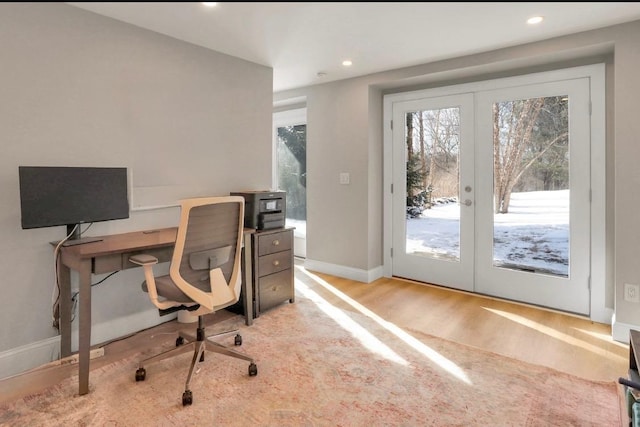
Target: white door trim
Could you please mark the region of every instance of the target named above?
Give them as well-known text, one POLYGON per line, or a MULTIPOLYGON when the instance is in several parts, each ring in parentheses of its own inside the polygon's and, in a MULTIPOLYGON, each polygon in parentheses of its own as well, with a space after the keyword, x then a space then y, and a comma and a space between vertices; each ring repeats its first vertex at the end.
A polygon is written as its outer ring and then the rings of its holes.
POLYGON ((591 291, 590 314, 591 320, 602 323, 611 324, 613 312, 613 307, 606 307, 606 293, 607 289, 606 278, 606 190, 605 99, 605 64, 596 64, 540 73, 431 89, 385 95, 383 100, 383 273, 385 277, 392 277, 392 197, 391 190, 393 182, 392 169, 392 158, 393 136, 391 127, 393 103, 422 98, 470 92, 572 78, 589 77, 592 107, 591 118, 591 191, 592 195, 591 214, 591 259, 590 263, 591 273, 591 291))

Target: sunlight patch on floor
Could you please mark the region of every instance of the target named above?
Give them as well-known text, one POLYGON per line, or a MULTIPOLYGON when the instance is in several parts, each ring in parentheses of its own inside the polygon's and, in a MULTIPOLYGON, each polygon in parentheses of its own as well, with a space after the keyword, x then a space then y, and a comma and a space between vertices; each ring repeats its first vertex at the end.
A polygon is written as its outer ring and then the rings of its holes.
POLYGON ((343 328, 349 332, 367 348, 372 352, 396 363, 408 366, 409 364, 407 360, 403 358, 363 327, 353 320, 345 313, 331 304, 309 288, 302 282, 296 279, 296 291, 298 291, 317 305, 317 307, 334 320, 343 328))
POLYGON ((484 309, 502 317, 530 328, 571 345, 584 349, 600 356, 611 358, 617 358, 621 360, 626 360, 626 358, 612 353, 597 346, 593 345, 547 326, 518 315, 499 310, 486 307, 483 307, 484 309))
POLYGON ((619 347, 627 349, 628 345, 617 341, 612 338, 611 334, 604 334, 578 328, 572 328, 575 330, 584 334, 595 338, 605 342, 610 343, 619 347))
MULTIPOLYGON (((364 306, 338 290, 316 275, 308 271, 303 266, 296 266, 296 269, 330 292, 338 297, 364 315, 377 323, 382 327, 393 334, 415 350, 427 358, 454 377, 470 385, 472 384, 465 372, 453 362, 409 334, 400 328, 382 318, 364 306)), ((300 280, 296 279, 296 287, 307 297, 306 291, 313 292, 306 286, 300 280)), ((351 322, 355 323, 340 310, 334 307, 325 300, 318 296, 324 303, 318 306, 326 305, 330 306, 337 312, 344 316, 351 322)))

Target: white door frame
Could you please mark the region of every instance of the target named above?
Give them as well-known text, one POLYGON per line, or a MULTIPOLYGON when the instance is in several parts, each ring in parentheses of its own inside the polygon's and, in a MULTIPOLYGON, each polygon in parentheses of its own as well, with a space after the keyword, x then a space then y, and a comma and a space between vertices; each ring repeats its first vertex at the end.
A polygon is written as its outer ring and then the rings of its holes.
POLYGON ((592 197, 590 230, 591 234, 590 285, 591 290, 590 315, 591 320, 607 324, 612 323, 613 307, 606 307, 606 246, 605 231, 606 194, 605 99, 605 64, 600 64, 590 65, 546 72, 438 88, 385 95, 383 101, 383 215, 383 273, 385 277, 392 277, 392 221, 393 149, 392 116, 394 103, 415 99, 464 93, 575 78, 586 77, 590 79, 591 104, 591 121, 590 125, 591 137, 591 193, 592 197))

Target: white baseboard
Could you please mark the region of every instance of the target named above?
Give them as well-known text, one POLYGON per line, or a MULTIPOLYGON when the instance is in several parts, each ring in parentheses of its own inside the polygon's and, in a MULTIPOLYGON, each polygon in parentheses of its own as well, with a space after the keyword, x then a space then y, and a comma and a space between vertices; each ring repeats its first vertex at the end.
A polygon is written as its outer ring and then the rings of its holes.
MULTIPOLYGON (((91 346, 95 345, 119 338, 160 324, 177 318, 177 312, 172 314, 160 317, 156 308, 151 309, 125 316, 120 317, 101 323, 93 325, 91 333, 91 346)), ((78 343, 77 328, 72 333, 72 351, 77 351, 78 347, 78 343)))
MULTIPOLYGON (((0 379, 16 375, 31 369, 36 368, 56 360, 60 359, 60 336, 56 336, 33 343, 0 352, 0 379)), ((160 317, 156 308, 114 319, 93 326, 91 333, 91 346, 119 338, 173 319, 177 317, 176 313, 160 317)), ((78 346, 78 339, 77 326, 74 322, 72 330, 72 352, 77 352, 78 346)))
POLYGON ((304 262, 305 268, 314 271, 361 282, 366 283, 370 283, 384 276, 382 266, 380 266, 370 270, 365 270, 313 260, 307 258, 304 262))
POLYGON ((611 324, 614 317, 614 310, 610 308, 603 307, 597 308, 592 307, 590 318, 592 321, 605 324, 611 324))
POLYGON ((611 330, 612 328, 612 338, 616 341, 623 342, 621 343, 629 344, 629 340, 630 330, 640 330, 640 327, 636 325, 627 324, 620 322, 616 321, 615 314, 612 317, 611 330))
POLYGON ((304 237, 296 236, 294 232, 294 252, 295 256, 303 258, 306 258, 306 238, 304 237))
POLYGON ((0 378, 6 378, 48 363, 60 358, 60 337, 56 336, 36 342, 4 351, 0 353, 0 378))

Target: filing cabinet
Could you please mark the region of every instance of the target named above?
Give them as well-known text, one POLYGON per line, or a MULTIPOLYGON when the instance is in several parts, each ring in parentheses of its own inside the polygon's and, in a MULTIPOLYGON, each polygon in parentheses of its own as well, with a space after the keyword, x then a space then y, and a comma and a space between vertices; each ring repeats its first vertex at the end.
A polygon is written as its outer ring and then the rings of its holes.
POLYGON ((253 286, 255 302, 255 317, 259 317, 260 313, 274 307, 287 300, 292 304, 295 300, 294 285, 293 236, 293 228, 277 229, 260 231, 253 234, 253 273, 254 279, 253 286))
MULTIPOLYGON (((293 236, 294 227, 255 231, 251 236, 252 240, 252 271, 251 284, 253 292, 253 317, 258 318, 260 314, 287 301, 291 303, 295 302, 294 279, 293 236)), ((244 301, 245 295, 241 295, 240 300, 234 305, 227 309, 244 315, 244 301)))

